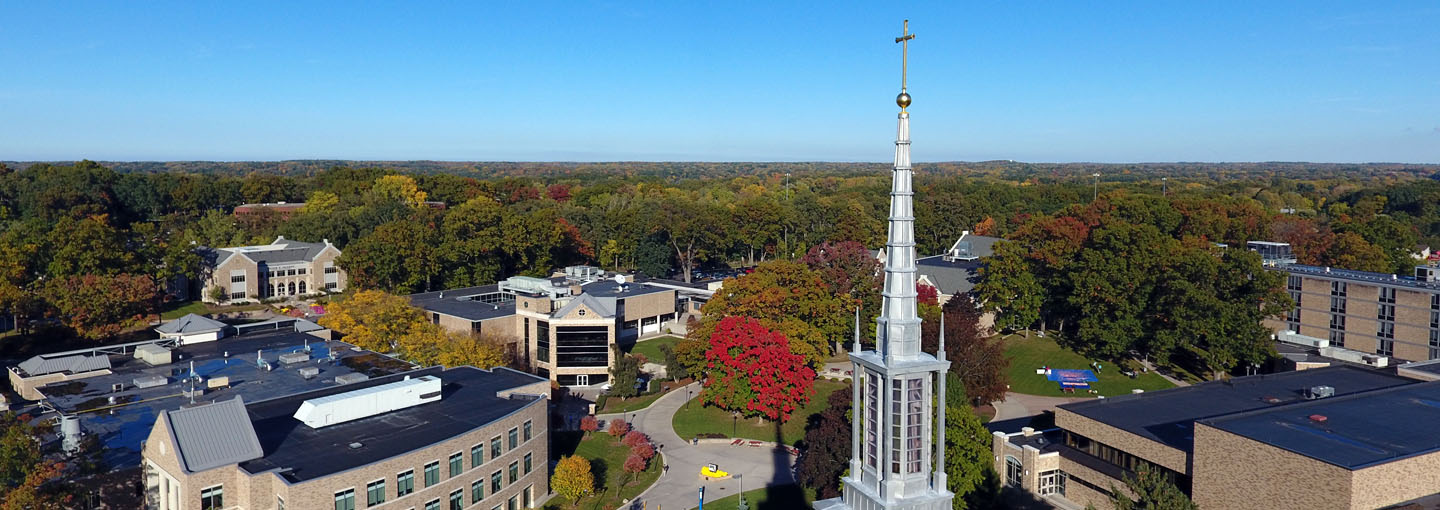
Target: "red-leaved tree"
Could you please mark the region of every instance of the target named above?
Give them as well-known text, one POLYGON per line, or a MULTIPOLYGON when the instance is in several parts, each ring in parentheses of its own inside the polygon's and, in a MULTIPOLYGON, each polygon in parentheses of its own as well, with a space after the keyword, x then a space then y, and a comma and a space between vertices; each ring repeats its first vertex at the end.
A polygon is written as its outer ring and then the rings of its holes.
POLYGON ((793 412, 808 402, 813 391, 815 372, 806 365, 804 357, 791 352, 788 339, 782 334, 770 331, 754 318, 732 316, 724 318, 717 325, 705 355, 707 368, 710 374, 701 396, 702 400, 724 409, 773 420, 787 421, 793 412))
POLYGON ((644 443, 648 443, 649 441, 648 437, 641 432, 632 430, 626 434, 622 440, 623 445, 632 447, 644 443))
POLYGON ((632 481, 637 477, 639 473, 644 471, 648 467, 648 463, 647 459, 633 453, 623 462, 623 468, 625 472, 630 473, 632 477, 632 481))
POLYGON ((583 417, 580 423, 580 429, 588 434, 599 430, 599 425, 598 420, 593 414, 583 417))
POLYGON ((609 423, 607 432, 613 437, 619 438, 631 430, 628 423, 621 419, 613 419, 609 423))
POLYGON ((644 459, 648 460, 654 457, 655 453, 654 445, 647 441, 646 442, 634 445, 631 449, 632 454, 639 456, 644 459))
POLYGON ((939 294, 937 288, 921 283, 917 283, 916 287, 917 295, 917 299, 919 303, 934 306, 938 305, 938 300, 939 294))

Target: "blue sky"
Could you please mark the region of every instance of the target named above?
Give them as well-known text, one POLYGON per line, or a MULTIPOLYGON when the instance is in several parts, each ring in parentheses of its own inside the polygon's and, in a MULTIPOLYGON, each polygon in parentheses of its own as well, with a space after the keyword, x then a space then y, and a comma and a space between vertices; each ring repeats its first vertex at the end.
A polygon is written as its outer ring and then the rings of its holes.
POLYGON ((1026 161, 1209 161, 1440 162, 1440 4, 1427 2, 1054 2, 827 3, 717 2, 414 2, 400 3, 226 2, 0 2, 0 159, 210 160, 343 159, 534 160, 787 160, 886 161, 891 157, 899 77, 901 20, 912 19, 911 72, 913 151, 916 161, 1012 159, 1026 161))

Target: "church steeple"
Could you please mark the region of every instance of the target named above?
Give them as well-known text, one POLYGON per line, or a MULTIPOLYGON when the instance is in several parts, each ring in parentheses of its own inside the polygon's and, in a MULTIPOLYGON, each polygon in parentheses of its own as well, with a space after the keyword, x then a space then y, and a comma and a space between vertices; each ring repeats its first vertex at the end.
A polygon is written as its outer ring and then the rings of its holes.
POLYGON ((857 341, 850 357, 853 364, 852 397, 856 413, 852 423, 852 451, 849 474, 842 479, 843 498, 815 502, 816 510, 933 510, 950 508, 954 496, 948 489, 943 463, 945 374, 951 363, 921 350, 921 321, 917 313, 918 304, 908 106, 912 103, 906 87, 908 67, 908 42, 915 37, 909 33, 907 19, 905 33, 894 42, 903 44, 902 89, 896 103, 900 106, 890 200, 882 307, 877 323, 876 351, 862 351, 857 341), (937 414, 936 398, 942 403, 937 414))

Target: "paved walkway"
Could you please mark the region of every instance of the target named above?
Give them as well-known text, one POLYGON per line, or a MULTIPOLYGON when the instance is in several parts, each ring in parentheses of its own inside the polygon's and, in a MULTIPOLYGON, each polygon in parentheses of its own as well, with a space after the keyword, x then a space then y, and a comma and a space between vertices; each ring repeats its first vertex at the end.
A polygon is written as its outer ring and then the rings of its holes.
MULTIPOLYGON (((687 395, 685 388, 678 388, 657 399, 649 408, 631 413, 606 414, 597 416, 601 420, 620 418, 630 421, 636 429, 650 436, 663 455, 669 469, 649 490, 638 499, 644 501, 646 510, 687 510, 698 505, 698 487, 705 485, 707 502, 737 493, 743 480, 746 491, 771 485, 794 484, 792 472, 794 457, 784 450, 715 444, 692 445, 679 437, 673 430, 672 421, 674 414, 685 404, 687 395), (709 463, 719 464, 719 468, 741 477, 727 480, 702 482, 698 473, 700 468, 709 463)), ((692 383, 688 395, 692 398, 698 395, 700 384, 692 383)))

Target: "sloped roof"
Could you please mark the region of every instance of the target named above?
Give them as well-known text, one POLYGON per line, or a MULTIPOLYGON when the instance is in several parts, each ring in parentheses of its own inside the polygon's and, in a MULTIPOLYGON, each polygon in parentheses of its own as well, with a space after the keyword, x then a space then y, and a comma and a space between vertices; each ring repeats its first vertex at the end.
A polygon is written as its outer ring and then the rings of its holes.
POLYGON ((563 307, 552 315, 554 317, 563 317, 567 315, 576 308, 582 305, 596 313, 601 317, 612 317, 615 312, 610 306, 608 306, 599 299, 587 294, 580 294, 579 296, 571 300, 563 307))
POLYGON ((268 245, 246 246, 214 249, 215 257, 214 263, 220 263, 231 256, 237 254, 245 257, 257 263, 272 264, 307 261, 311 261, 329 246, 325 243, 315 243, 289 240, 281 236, 268 245))
POLYGON ((944 295, 952 295, 958 292, 968 292, 973 289, 978 279, 978 269, 983 265, 977 260, 945 260, 944 256, 932 256, 916 260, 917 274, 924 276, 938 287, 938 291, 944 295))
POLYGON ((976 235, 971 233, 966 233, 959 238, 951 247, 949 251, 954 251, 960 247, 961 243, 968 243, 971 256, 979 258, 988 257, 993 255, 993 245, 998 241, 1004 240, 996 237, 976 235))
POLYGON ((154 330, 163 334, 186 334, 216 331, 224 328, 226 324, 220 322, 194 313, 190 313, 177 319, 161 325, 154 330))
POLYGON ((19 364, 19 368, 30 376, 35 376, 60 372, 78 373, 112 368, 107 355, 88 355, 78 354, 58 357, 46 357, 42 355, 35 356, 19 364))
POLYGON ((177 452, 188 472, 197 472, 260 458, 264 454, 241 396, 231 399, 194 407, 164 412, 175 439, 177 452))

